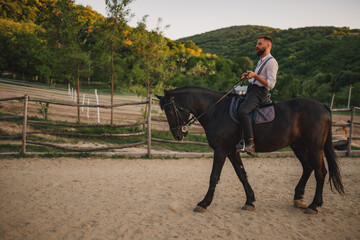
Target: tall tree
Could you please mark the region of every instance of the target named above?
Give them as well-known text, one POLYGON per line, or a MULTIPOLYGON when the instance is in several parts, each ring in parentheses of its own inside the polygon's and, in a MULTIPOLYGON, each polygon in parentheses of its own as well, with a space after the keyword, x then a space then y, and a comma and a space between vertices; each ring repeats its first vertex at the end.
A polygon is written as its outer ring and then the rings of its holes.
MULTIPOLYGON (((107 9, 108 17, 105 22, 104 31, 105 29, 105 35, 102 43, 104 43, 102 46, 106 48, 105 54, 110 55, 110 64, 111 86, 111 105, 113 105, 114 92, 115 78, 115 72, 116 66, 113 66, 116 64, 115 61, 119 53, 119 49, 126 45, 125 41, 127 37, 127 25, 128 20, 131 15, 130 10, 127 6, 134 0, 105 0, 107 9)), ((111 124, 113 124, 113 108, 111 108, 111 124)))
MULTIPOLYGON (((84 74, 87 69, 89 59, 89 55, 84 50, 86 39, 86 35, 84 29, 87 26, 81 20, 80 15, 81 7, 76 7, 73 0, 58 0, 55 5, 55 9, 48 9, 52 12, 44 25, 46 29, 47 39, 54 53, 53 62, 55 77, 64 78, 76 85, 77 91, 77 103, 80 104, 80 76, 84 74)), ((80 113, 80 107, 78 107, 78 121, 81 122, 80 113)))
POLYGON ((163 37, 160 25, 161 25, 161 19, 159 19, 158 26, 155 30, 149 31, 146 30, 146 22, 147 16, 144 16, 141 22, 139 22, 137 27, 132 35, 133 40, 133 50, 135 51, 137 58, 132 71, 134 81, 137 89, 145 87, 146 91, 146 97, 149 97, 152 90, 170 79, 175 74, 176 66, 175 60, 171 57, 172 53, 169 50, 167 39, 163 37))

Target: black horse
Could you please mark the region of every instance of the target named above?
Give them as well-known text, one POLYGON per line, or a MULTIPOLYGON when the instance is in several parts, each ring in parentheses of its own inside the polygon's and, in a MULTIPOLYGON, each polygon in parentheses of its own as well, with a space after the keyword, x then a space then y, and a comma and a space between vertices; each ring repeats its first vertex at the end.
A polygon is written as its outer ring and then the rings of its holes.
MULTIPOLYGON (((344 193, 341 177, 332 143, 331 124, 331 112, 326 106, 314 100, 302 98, 298 98, 277 103, 274 105, 276 114, 275 118, 272 122, 254 125, 253 128, 255 140, 256 152, 269 152, 290 146, 301 163, 303 168, 303 173, 295 189, 294 206, 301 208, 306 208, 306 213, 317 213, 317 207, 323 206, 323 189, 325 177, 327 173, 323 156, 325 152, 329 170, 329 179, 331 190, 333 185, 340 194, 344 193), (313 170, 315 171, 316 185, 316 192, 312 203, 307 207, 302 203, 306 184, 313 170)), ((225 93, 198 87, 183 87, 169 91, 164 91, 164 96, 158 96, 161 108, 165 111, 170 128, 175 139, 182 140, 188 133, 186 127, 189 123, 191 113, 200 122, 205 131, 209 145, 214 150, 213 165, 209 188, 203 200, 198 203, 194 211, 199 212, 205 212, 207 207, 211 204, 216 186, 219 180, 226 157, 229 158, 245 190, 246 196, 245 210, 254 210, 253 202, 255 201, 254 193, 247 179, 246 173, 239 153, 236 152, 236 145, 241 139, 242 131, 240 126, 232 120, 229 113, 231 97, 227 96, 221 101, 216 103, 225 93)))

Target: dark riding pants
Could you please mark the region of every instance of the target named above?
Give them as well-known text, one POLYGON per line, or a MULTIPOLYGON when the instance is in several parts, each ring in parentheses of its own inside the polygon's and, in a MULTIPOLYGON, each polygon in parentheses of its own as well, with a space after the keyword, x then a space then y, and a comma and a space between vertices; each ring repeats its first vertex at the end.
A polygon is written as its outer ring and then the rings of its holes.
POLYGON ((268 91, 266 87, 261 87, 255 84, 250 84, 248 87, 245 97, 245 99, 238 109, 238 116, 242 124, 243 129, 244 133, 244 137, 245 141, 249 140, 247 139, 254 138, 251 117, 248 115, 261 104, 267 96, 268 95, 268 91))

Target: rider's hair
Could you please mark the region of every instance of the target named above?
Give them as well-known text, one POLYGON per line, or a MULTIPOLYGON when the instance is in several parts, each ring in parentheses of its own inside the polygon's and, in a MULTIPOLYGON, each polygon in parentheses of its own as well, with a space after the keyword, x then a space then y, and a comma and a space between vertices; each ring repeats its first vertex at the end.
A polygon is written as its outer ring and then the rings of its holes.
POLYGON ((273 43, 273 41, 271 37, 266 35, 262 35, 264 36, 259 36, 258 39, 261 39, 262 38, 271 42, 272 45, 273 43))

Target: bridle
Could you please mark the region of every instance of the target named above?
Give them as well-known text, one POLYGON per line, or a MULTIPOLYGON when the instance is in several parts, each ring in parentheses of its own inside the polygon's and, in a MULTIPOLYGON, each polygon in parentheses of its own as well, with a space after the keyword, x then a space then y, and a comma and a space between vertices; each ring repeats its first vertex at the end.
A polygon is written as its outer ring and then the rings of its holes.
POLYGON ((187 128, 196 121, 196 119, 194 115, 180 106, 176 104, 172 98, 170 98, 170 102, 167 103, 162 106, 165 111, 165 108, 169 106, 172 107, 175 113, 176 119, 176 126, 172 128, 170 126, 170 131, 175 131, 173 130, 181 129, 183 133, 187 132, 187 128), (185 121, 182 116, 180 112, 180 110, 185 112, 192 116, 192 118, 188 119, 185 121), (194 122, 193 120, 194 118, 194 122))

